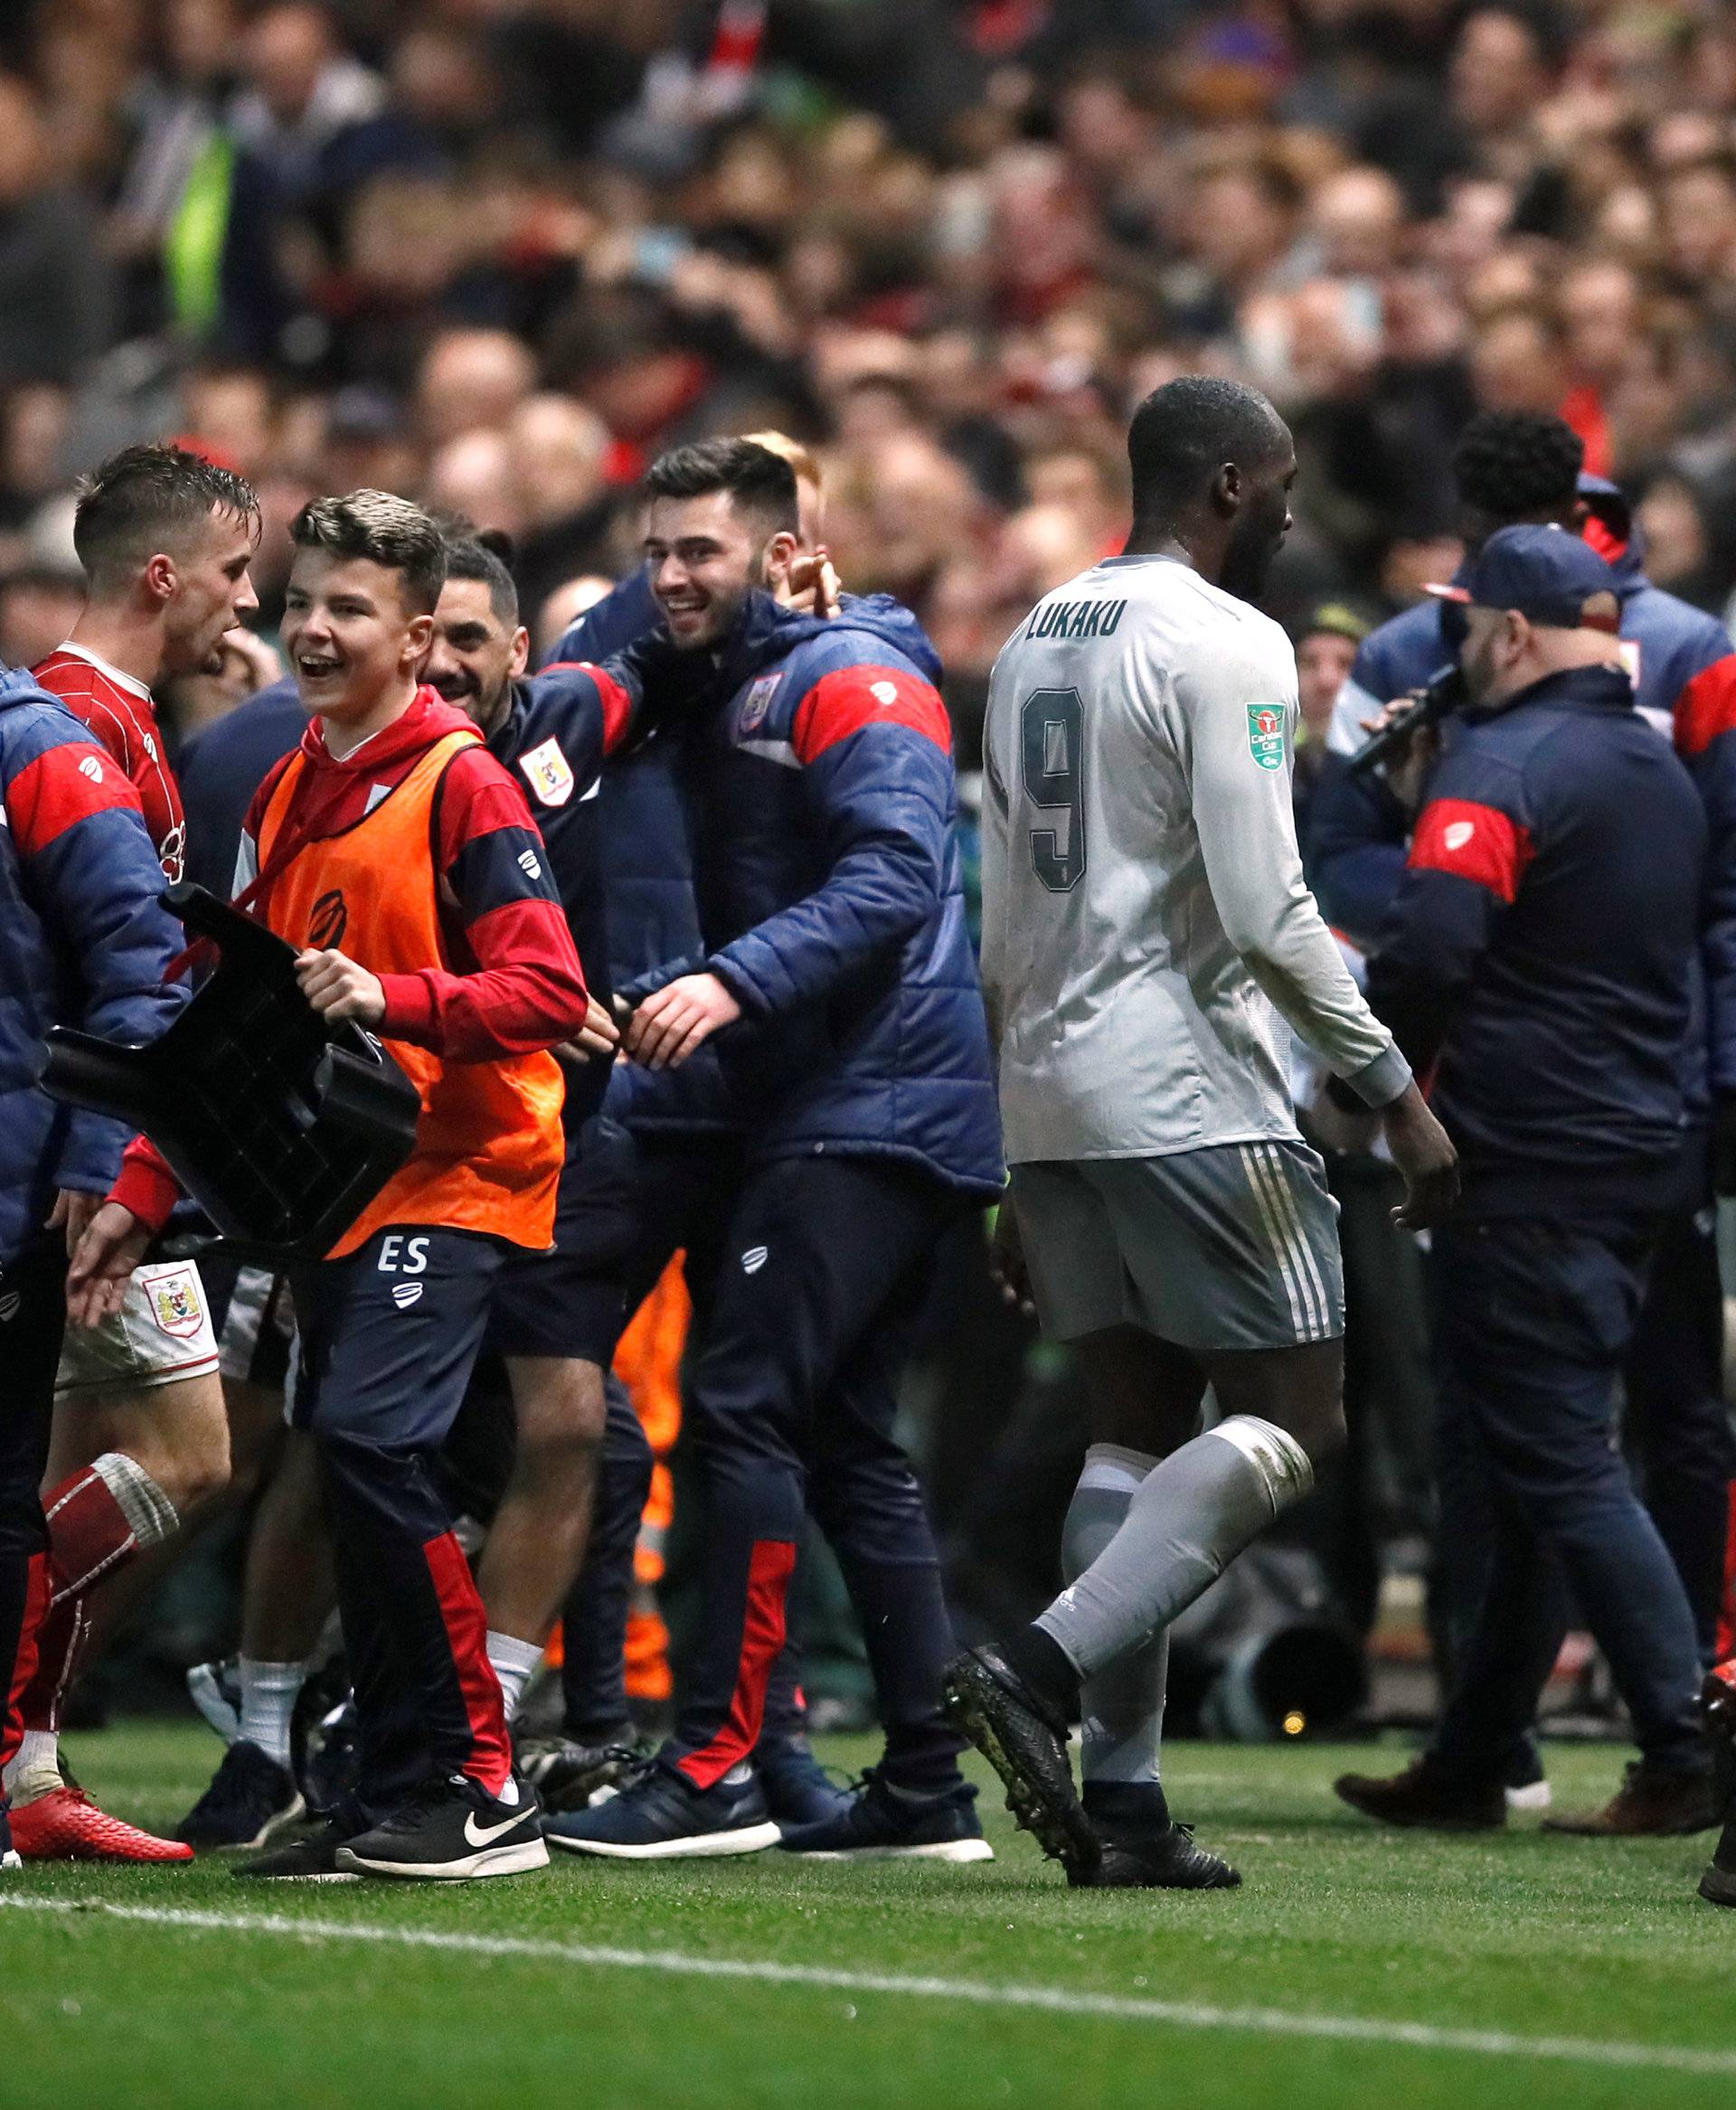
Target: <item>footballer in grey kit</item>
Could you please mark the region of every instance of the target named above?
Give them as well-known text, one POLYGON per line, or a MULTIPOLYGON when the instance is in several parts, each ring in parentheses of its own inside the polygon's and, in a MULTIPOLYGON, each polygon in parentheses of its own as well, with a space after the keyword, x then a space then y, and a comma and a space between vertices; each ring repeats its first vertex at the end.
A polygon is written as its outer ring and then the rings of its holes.
POLYGON ((1335 1214, 1319 1159, 1297 1133, 1283 1048, 1292 1028, 1382 1123, 1408 1189, 1399 1220, 1420 1228, 1450 1207, 1458 1187, 1453 1151, 1392 1040, 1360 995, 1303 880, 1288 786, 1297 675, 1284 632, 1250 605, 1288 530, 1296 458, 1288 430, 1263 396, 1230 381, 1190 377, 1162 387, 1139 408, 1129 434, 1136 517, 1127 549, 1046 597, 1003 650, 993 678, 985 739, 983 977, 995 1044, 1011 1193, 999 1239, 1006 1280, 1033 1295, 1047 1333, 1074 1346, 1092 1397, 1094 1439, 1066 1521, 1064 1593, 1023 1634, 957 1659, 948 1686, 955 1716, 1003 1774, 1012 1806, 1079 1883, 1213 1888, 1238 1879, 1170 1821, 1157 1764, 1169 1624, 1249 1541, 1312 1486, 1315 1462, 1342 1441, 1343 1294, 1335 1214), (1063 1739, 1072 1708, 1084 1715, 1084 1801, 1075 1796, 1063 1739), (1198 1434, 1208 1383, 1222 1418, 1198 1434))

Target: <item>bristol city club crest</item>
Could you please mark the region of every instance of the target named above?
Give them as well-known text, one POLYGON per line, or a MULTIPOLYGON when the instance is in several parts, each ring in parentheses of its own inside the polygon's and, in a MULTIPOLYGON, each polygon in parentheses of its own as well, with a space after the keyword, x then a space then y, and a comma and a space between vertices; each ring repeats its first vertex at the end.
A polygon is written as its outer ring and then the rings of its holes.
POLYGON ((1280 708, 1270 705, 1248 705, 1247 710, 1250 749, 1260 768, 1275 771, 1283 768, 1285 757, 1285 715, 1280 708))
POLYGON ((764 723, 782 677, 779 673, 756 679, 747 690, 741 710, 739 721, 739 733, 742 736, 752 735, 764 723))
POLYGON ((552 737, 522 756, 519 765, 535 798, 544 806, 559 806, 567 803, 574 792, 576 781, 570 766, 556 739, 552 737))
POLYGON ((192 1267, 168 1271, 149 1282, 149 1294, 152 1314, 158 1330, 175 1338, 191 1338, 200 1331, 203 1315, 197 1278, 192 1267))

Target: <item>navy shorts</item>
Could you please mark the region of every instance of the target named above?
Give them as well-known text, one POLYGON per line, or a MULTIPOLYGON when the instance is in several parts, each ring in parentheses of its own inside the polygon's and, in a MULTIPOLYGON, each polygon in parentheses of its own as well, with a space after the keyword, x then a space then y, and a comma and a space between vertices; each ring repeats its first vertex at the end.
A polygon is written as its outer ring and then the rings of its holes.
POLYGON ((497 1276, 486 1345, 498 1355, 581 1360, 608 1367, 624 1325, 626 1267, 636 1233, 634 1152, 631 1137, 619 1125, 599 1115, 584 1125, 576 1151, 563 1171, 557 1205, 553 1250, 542 1253, 514 1251, 497 1276))
POLYGON ((294 1272, 292 1284, 299 1325, 299 1359, 291 1414, 295 1425, 366 1442, 382 1451, 434 1450, 445 1440, 463 1400, 490 1316, 492 1290, 510 1248, 490 1236, 413 1223, 379 1231, 353 1254, 294 1272))

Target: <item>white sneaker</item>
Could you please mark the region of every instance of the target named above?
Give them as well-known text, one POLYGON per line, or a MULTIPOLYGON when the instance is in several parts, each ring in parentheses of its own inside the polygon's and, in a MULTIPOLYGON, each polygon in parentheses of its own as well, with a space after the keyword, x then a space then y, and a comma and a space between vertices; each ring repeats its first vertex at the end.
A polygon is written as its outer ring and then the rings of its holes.
POLYGON ((1535 1813, 1547 1811, 1552 1806, 1552 1789, 1548 1779, 1544 1777, 1524 1785, 1516 1786, 1509 1785, 1504 1791, 1508 1810, 1535 1813))

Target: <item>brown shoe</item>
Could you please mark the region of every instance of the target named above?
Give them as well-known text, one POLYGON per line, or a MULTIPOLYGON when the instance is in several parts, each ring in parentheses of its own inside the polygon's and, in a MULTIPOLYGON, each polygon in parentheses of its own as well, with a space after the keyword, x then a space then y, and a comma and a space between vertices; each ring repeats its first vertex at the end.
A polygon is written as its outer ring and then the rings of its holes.
POLYGON ((1712 1829, 1720 1822, 1712 1775, 1666 1771, 1638 1762, 1628 1765, 1621 1787, 1601 1809, 1545 1819, 1543 1829, 1556 1832, 1602 1837, 1682 1836, 1712 1829))
POLYGON ((1425 1756, 1413 1762, 1404 1772, 1389 1778, 1345 1775, 1334 1783, 1336 1794, 1354 1808, 1382 1823, 1401 1827, 1458 1832, 1490 1831, 1505 1826, 1508 1806, 1500 1783, 1469 1783, 1446 1775, 1425 1756))

